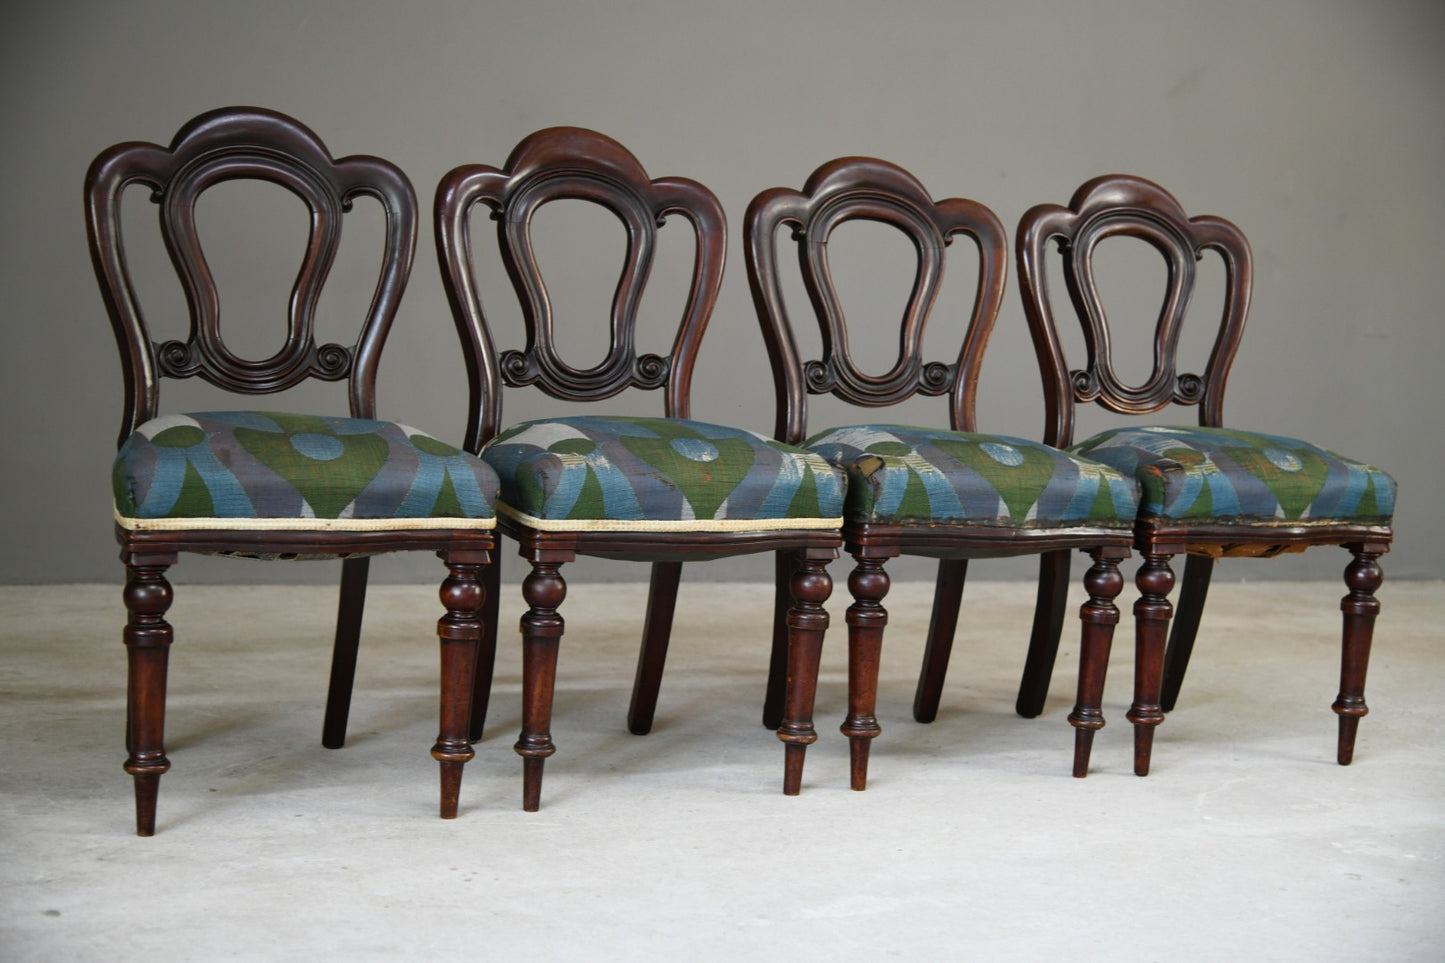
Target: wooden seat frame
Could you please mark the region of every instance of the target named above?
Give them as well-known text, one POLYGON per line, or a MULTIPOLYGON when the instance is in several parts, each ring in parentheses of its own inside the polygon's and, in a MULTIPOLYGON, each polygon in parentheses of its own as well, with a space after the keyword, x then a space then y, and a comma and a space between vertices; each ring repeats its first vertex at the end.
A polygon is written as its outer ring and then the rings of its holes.
MULTIPOLYGON (((651 179, 634 156, 616 141, 587 129, 560 127, 537 131, 518 144, 502 169, 470 164, 451 171, 438 186, 435 210, 436 245, 443 279, 459 333, 470 346, 472 398, 467 447, 481 446, 496 434, 502 414, 502 386, 534 385, 552 397, 575 402, 606 400, 628 389, 663 390, 665 417, 691 418, 690 389, 698 349, 716 300, 724 267, 726 225, 716 197, 698 182, 678 177, 651 179), (611 338, 607 355, 592 368, 571 368, 558 354, 551 306, 533 247, 530 225, 538 208, 561 199, 587 200, 613 213, 627 229, 626 257, 610 311, 611 338), (669 355, 638 354, 635 344, 637 312, 656 250, 658 227, 674 214, 689 222, 696 236, 694 269, 684 312, 669 355), (497 354, 476 284, 469 226, 471 212, 479 204, 491 211, 503 260, 521 305, 526 333, 525 348, 497 354)), ((528 609, 520 621, 524 652, 523 725, 515 750, 524 760, 523 809, 539 808, 544 761, 557 751, 550 732, 557 655, 565 624, 559 610, 567 591, 560 567, 581 555, 652 563, 650 591, 629 721, 631 732, 647 733, 653 721, 683 563, 757 552, 784 551, 796 559, 787 622, 795 661, 815 659, 828 618, 823 606, 832 590, 825 564, 836 557, 841 538, 835 529, 719 532, 541 531, 499 511, 499 528, 518 542, 520 556, 532 566, 522 585, 528 609)), ((801 767, 801 750, 818 737, 811 724, 812 691, 788 695, 789 711, 777 734, 787 745, 787 771, 801 767)), ((479 737, 490 679, 489 642, 484 642, 471 733, 479 737)))
MULTIPOLYGON (((951 431, 976 432, 976 397, 981 361, 1003 297, 1007 270, 1006 232, 994 214, 978 202, 956 198, 935 202, 916 178, 889 162, 852 156, 827 163, 811 174, 802 192, 779 188, 760 193, 749 206, 745 228, 747 267, 755 305, 768 342, 778 393, 776 437, 795 445, 808 436, 806 395, 828 393, 862 407, 887 407, 918 394, 947 397, 951 431), (910 297, 902 318, 899 358, 892 370, 882 375, 868 375, 853 361, 845 318, 831 272, 827 245, 834 228, 857 218, 897 227, 913 244, 919 258, 910 297), (979 273, 972 311, 957 359, 952 364, 922 360, 923 335, 943 279, 947 247, 959 233, 970 238, 979 248, 979 273), (786 226, 796 240, 801 271, 822 336, 823 359, 802 363, 792 332, 780 278, 776 235, 786 226)), ((989 528, 965 525, 898 525, 845 519, 843 542, 857 564, 847 581, 854 600, 847 613, 849 632, 849 710, 841 730, 851 741, 851 788, 865 790, 870 745, 882 731, 875 714, 880 654, 887 613, 882 603, 890 585, 884 562, 903 553, 940 559, 934 605, 914 710, 921 723, 935 719, 957 622, 969 560, 1076 549, 1088 552, 1094 562, 1084 580, 1089 597, 1081 610, 1085 647, 1107 649, 1119 613, 1112 602, 1124 586, 1117 564, 1129 555, 1130 534, 1084 526, 1066 530, 989 528)), ((1079 745, 1086 745, 1098 725, 1102 677, 1080 676, 1078 704, 1070 717, 1079 745)), ((776 638, 774 654, 777 665, 783 640, 776 638)))
MULTIPOLYGON (((1016 236, 1020 288, 1045 381, 1049 443, 1064 448, 1073 443, 1076 405, 1094 402, 1116 413, 1147 415, 1173 405, 1198 406, 1198 424, 1222 428, 1225 383, 1240 346, 1252 292, 1252 254, 1244 234, 1233 224, 1219 217, 1188 217, 1175 198, 1159 186, 1136 176, 1110 175, 1091 180, 1078 189, 1067 207, 1040 204, 1024 214, 1016 236), (1167 289, 1154 332, 1152 373, 1142 385, 1131 385, 1114 370, 1110 325, 1096 283, 1094 258, 1099 243, 1115 236, 1145 241, 1161 254, 1167 266, 1167 289), (1178 371, 1179 334, 1194 291, 1197 262, 1211 251, 1224 263, 1226 292, 1219 329, 1203 376, 1178 371), (1056 241, 1072 308, 1082 327, 1087 353, 1086 368, 1070 371, 1061 348, 1047 278, 1048 242, 1056 241)), ((1149 772, 1154 731, 1175 704, 1199 626, 1215 558, 1233 555, 1260 556, 1317 545, 1341 545, 1354 556, 1346 569, 1341 684, 1333 709, 1339 716, 1337 758, 1341 765, 1351 762, 1359 719, 1368 712, 1363 692, 1382 575, 1376 559, 1390 549, 1392 526, 1318 521, 1283 524, 1194 523, 1140 515, 1134 541, 1144 560, 1137 574, 1135 694, 1128 718, 1135 726, 1134 771, 1141 776, 1149 772), (1176 581, 1169 559, 1188 553, 1177 618, 1168 597, 1176 581)), ((1058 642, 1058 632, 1034 635, 1019 695, 1018 712, 1029 717, 1041 711, 1058 642)), ((1050 624, 1049 612, 1062 610, 1068 567, 1067 555, 1049 555, 1042 562, 1037 624, 1050 624)), ((1104 675, 1107 650, 1086 651, 1087 671, 1104 675)))
MULTIPOLYGON (((119 444, 143 423, 159 415, 160 379, 196 377, 242 395, 271 395, 311 378, 347 382, 351 417, 375 418, 375 380, 379 357, 409 274, 416 238, 416 199, 402 171, 378 158, 360 155, 333 160, 315 133, 281 113, 245 107, 209 111, 182 127, 169 147, 139 142, 118 144, 96 157, 84 182, 91 257, 123 361, 125 401, 119 444), (308 246, 290 298, 285 342, 275 355, 257 362, 232 354, 221 337, 219 298, 198 237, 194 208, 199 194, 218 183, 238 179, 262 180, 284 187, 303 201, 311 214, 308 246), (339 244, 342 215, 363 195, 378 200, 386 215, 382 269, 358 339, 352 346, 315 344, 314 309, 339 244), (126 263, 121 232, 122 195, 132 184, 147 187, 159 209, 160 229, 191 310, 186 341, 153 342, 126 263)), ((474 756, 466 732, 480 631, 481 573, 487 566, 495 539, 491 530, 409 528, 403 518, 392 529, 369 531, 305 531, 278 529, 115 528, 128 578, 123 597, 130 617, 124 633, 129 668, 126 771, 134 776, 138 834, 153 835, 159 778, 171 768, 163 747, 167 660, 174 633, 165 616, 174 596, 165 574, 181 552, 342 558, 344 562, 332 682, 323 741, 330 747, 343 743, 370 554, 417 549, 437 552, 450 573, 441 586, 441 729, 431 753, 441 764, 441 816, 456 816, 463 764, 474 756)))

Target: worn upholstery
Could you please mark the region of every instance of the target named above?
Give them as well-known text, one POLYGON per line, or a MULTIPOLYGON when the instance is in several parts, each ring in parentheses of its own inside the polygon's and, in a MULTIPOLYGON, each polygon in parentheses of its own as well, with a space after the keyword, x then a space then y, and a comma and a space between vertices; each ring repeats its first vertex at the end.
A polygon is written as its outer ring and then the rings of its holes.
POLYGON ((1135 519, 1137 498, 1132 478, 1112 468, 1031 441, 1007 436, 885 425, 862 425, 827 430, 807 440, 807 448, 844 468, 848 472, 847 516, 850 520, 878 524, 943 524, 1005 529, 1052 529, 1097 528, 1129 531, 1135 519))
POLYGON ((1072 453, 1102 462, 1136 478, 1141 487, 1141 515, 1175 520, 1254 524, 1291 524, 1317 522, 1389 523, 1394 510, 1397 483, 1384 471, 1293 438, 1222 428, 1152 426, 1105 431, 1070 449, 1072 453))

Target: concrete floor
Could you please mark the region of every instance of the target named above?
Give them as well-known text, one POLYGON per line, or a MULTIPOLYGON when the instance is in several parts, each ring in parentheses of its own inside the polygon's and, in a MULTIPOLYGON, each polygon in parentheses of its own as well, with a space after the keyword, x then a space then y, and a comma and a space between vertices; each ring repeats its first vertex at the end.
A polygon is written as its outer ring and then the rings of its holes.
POLYGON ((705 584, 702 564, 687 573, 655 732, 635 738, 624 727, 644 585, 573 585, 568 599, 553 730, 560 751, 548 763, 541 812, 520 811, 520 762, 510 748, 519 727, 518 591, 507 586, 492 717, 464 781, 460 819, 436 819, 434 589, 383 585, 372 592, 348 747, 329 752, 318 745, 335 590, 298 587, 214 588, 178 580, 167 747, 175 768, 162 781, 157 836, 134 837, 130 779, 122 771, 124 678, 119 591, 113 586, 0 588, 0 734, 7 763, 0 772, 0 957, 6 960, 421 959, 543 960, 802 959, 1035 960, 1103 954, 1126 960, 1445 960, 1445 732, 1436 715, 1445 695, 1445 584, 1387 583, 1355 765, 1334 764, 1339 584, 1217 581, 1181 706, 1159 731, 1151 777, 1130 774, 1131 619, 1123 620, 1090 778, 1069 778, 1076 630, 1069 629, 1045 715, 1025 721, 1011 711, 1032 603, 1028 584, 972 583, 940 719, 924 727, 909 716, 931 585, 894 585, 869 790, 848 790, 846 742, 835 730, 845 711, 844 570, 840 565, 817 713, 822 739, 810 751, 802 796, 781 796, 782 745, 758 723, 766 660, 768 590, 756 585, 705 584))

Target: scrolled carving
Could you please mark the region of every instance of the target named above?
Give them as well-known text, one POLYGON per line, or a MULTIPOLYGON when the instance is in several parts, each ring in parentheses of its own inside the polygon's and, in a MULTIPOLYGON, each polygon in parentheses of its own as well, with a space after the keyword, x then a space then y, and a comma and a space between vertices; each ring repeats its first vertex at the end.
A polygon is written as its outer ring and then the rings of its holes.
POLYGON ((1075 399, 1082 402, 1091 402, 1097 400, 1101 394, 1101 386, 1097 374, 1090 370, 1079 369, 1071 371, 1070 376, 1075 399))
MULTIPOLYGON (((192 119, 167 146, 134 142, 120 143, 98 155, 87 173, 85 190, 88 234, 94 266, 121 349, 128 390, 121 440, 138 424, 159 414, 159 379, 198 377, 222 389, 243 394, 264 394, 286 390, 312 377, 333 381, 350 379, 352 414, 367 417, 374 405, 375 365, 409 273, 416 232, 416 195, 403 174, 388 162, 362 154, 335 160, 313 132, 286 115, 256 108, 236 107, 212 111, 192 119), (263 181, 292 193, 311 212, 302 262, 286 302, 285 339, 276 354, 260 359, 241 357, 229 350, 222 334, 221 298, 203 251, 196 216, 198 198, 218 184, 235 180, 263 181), (385 238, 376 289, 354 348, 331 344, 318 348, 314 335, 315 311, 339 245, 342 217, 357 195, 375 199, 386 213, 385 238), (146 185, 159 211, 160 231, 188 305, 189 333, 183 340, 152 341, 126 264, 120 219, 121 198, 130 185, 146 185)), ((227 312, 239 318, 249 312, 227 312)))
POLYGON ((634 383, 639 387, 646 389, 656 389, 666 385, 671 369, 671 362, 669 358, 653 354, 643 354, 636 359, 634 366, 634 383))
POLYGON ((349 375, 352 363, 352 351, 345 346, 333 343, 328 343, 317 350, 313 369, 317 377, 327 380, 341 380, 349 375))
POLYGON ((1203 400, 1205 388, 1204 381, 1199 375, 1191 373, 1184 373, 1177 377, 1176 386, 1174 396, 1175 401, 1182 404, 1197 404, 1203 400))
POLYGON ((922 367, 919 385, 919 389, 923 394, 931 396, 944 395, 952 389, 957 367, 941 362, 929 362, 922 367))
POLYGON ((539 376, 539 370, 535 358, 527 352, 515 350, 507 350, 501 354, 499 363, 502 376, 506 384, 513 386, 529 385, 535 382, 539 376))
POLYGON ((804 376, 809 392, 820 394, 832 391, 836 384, 836 374, 832 366, 828 362, 814 360, 807 362, 804 366, 804 376))
POLYGON ((165 376, 179 378, 194 376, 201 366, 189 344, 176 340, 169 340, 156 347, 156 358, 160 372, 165 376))

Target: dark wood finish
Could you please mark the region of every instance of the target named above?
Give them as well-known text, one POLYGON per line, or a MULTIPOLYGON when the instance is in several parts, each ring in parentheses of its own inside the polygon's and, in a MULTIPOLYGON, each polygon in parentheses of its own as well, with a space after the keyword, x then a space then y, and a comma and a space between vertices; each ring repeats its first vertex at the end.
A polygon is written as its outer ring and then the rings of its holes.
POLYGON ((1066 552, 1047 552, 1040 556, 1040 573, 1032 632, 1016 705, 1016 712, 1026 718, 1034 718, 1043 712, 1063 627, 1070 567, 1070 554, 1066 552))
POLYGON ((1186 559, 1179 600, 1165 652, 1165 657, 1161 707, 1166 713, 1173 710, 1178 698, 1201 620, 1214 568, 1214 559, 1207 555, 1189 555, 1186 559))
MULTIPOLYGON (((1019 282, 1045 386, 1048 444, 1063 447, 1073 444, 1076 406, 1093 402, 1120 414, 1148 415, 1174 405, 1197 406, 1200 426, 1222 427, 1225 384, 1241 343, 1252 291, 1252 255, 1246 238, 1235 225, 1219 217, 1188 217, 1174 197, 1157 185, 1137 177, 1110 174, 1084 183, 1066 206, 1039 205, 1025 213, 1016 236, 1019 282), (1115 237, 1131 238, 1154 247, 1166 264, 1167 288, 1153 335, 1153 369, 1143 384, 1130 384, 1114 370, 1110 324, 1095 279, 1094 252, 1101 241, 1115 237), (1197 262, 1209 253, 1220 256, 1225 270, 1225 296, 1213 347, 1202 375, 1179 371, 1176 349, 1195 287, 1197 262), (1055 306, 1046 279, 1049 242, 1057 244, 1073 316, 1080 322, 1086 347, 1086 367, 1070 370, 1058 337, 1055 306)), ((1391 526, 1310 522, 1287 526, 1216 523, 1184 524, 1142 516, 1136 526, 1135 546, 1146 560, 1136 579, 1142 596, 1136 604, 1136 692, 1128 717, 1135 725, 1135 771, 1142 776, 1149 771, 1154 731, 1177 698, 1195 640, 1216 556, 1269 554, 1316 545, 1344 545, 1357 559, 1347 570, 1342 685, 1336 708, 1341 718, 1338 758, 1345 765, 1352 756, 1356 724, 1364 706, 1363 687, 1381 575, 1375 560, 1390 547, 1391 526), (1175 581, 1170 559, 1188 553, 1177 619, 1168 597, 1175 581)), ((1039 612, 1018 710, 1027 716, 1041 708, 1057 643, 1057 631, 1038 631, 1048 623, 1047 613, 1039 612)), ((1051 577, 1044 572, 1038 606, 1060 608, 1063 602, 1044 587, 1051 577)))
POLYGON ((812 717, 823 639, 830 620, 824 606, 831 593, 832 581, 825 565, 836 556, 836 549, 805 549, 798 552, 790 584, 792 603, 787 616, 789 639, 788 681, 786 690, 784 715, 776 734, 785 744, 784 795, 796 795, 800 792, 805 750, 817 739, 812 717))
POLYGON ((633 734, 644 735, 651 732, 670 638, 682 568, 681 562, 653 562, 647 610, 628 719, 628 727, 633 734))
MULTIPOLYGON (((716 197, 698 182, 678 177, 650 178, 636 158, 615 140, 586 129, 563 127, 538 131, 518 143, 503 168, 467 164, 448 173, 437 187, 434 222, 440 269, 459 334, 467 345, 472 395, 467 444, 475 450, 495 435, 501 423, 502 388, 532 385, 554 397, 578 403, 605 400, 632 388, 662 391, 664 416, 689 419, 692 371, 721 283, 726 243, 725 217, 716 197), (610 346, 603 360, 585 369, 568 365, 558 350, 547 286, 533 247, 530 226, 538 209, 562 198, 588 201, 612 213, 627 229, 625 260, 609 313, 610 346), (637 314, 655 255, 658 229, 676 215, 690 224, 695 237, 692 281, 669 354, 639 354, 636 343, 637 314), (497 225, 497 243, 524 316, 525 342, 521 349, 497 351, 485 316, 473 268, 472 214, 478 207, 488 210, 497 225)), ((667 532, 541 531, 504 516, 499 527, 519 543, 519 554, 533 566, 523 588, 529 609, 522 619, 524 653, 523 728, 515 750, 524 758, 524 810, 538 808, 544 760, 555 752, 550 729, 557 652, 564 623, 558 610, 566 594, 560 568, 579 554, 653 563, 653 583, 628 727, 637 733, 650 730, 657 701, 682 563, 756 552, 799 553, 805 566, 836 556, 841 539, 837 531, 667 532)), ((817 598, 819 579, 813 576, 800 599, 790 604, 791 636, 810 639, 827 592, 817 598)), ((812 693, 788 695, 788 721, 795 733, 811 726, 812 693)), ((790 760, 799 747, 789 741, 790 760)))
POLYGON ((916 689, 913 713, 915 720, 921 723, 931 723, 936 719, 953 645, 967 572, 967 559, 945 559, 940 562, 935 585, 934 604, 918 682, 916 689))
MULTIPOLYGON (((810 176, 801 192, 777 187, 759 194, 749 207, 745 229, 745 249, 751 291, 774 368, 777 402, 776 436, 793 444, 807 437, 807 395, 828 393, 865 408, 885 407, 919 394, 946 397, 951 430, 976 431, 975 402, 981 361, 1003 297, 1007 268, 1005 230, 991 211, 974 201, 954 198, 935 202, 920 182, 897 165, 871 158, 849 157, 825 163, 810 176), (901 323, 899 357, 893 368, 880 376, 863 371, 850 354, 846 319, 831 272, 827 244, 834 230, 852 220, 872 221, 895 227, 911 241, 918 257, 915 277, 901 323), (979 250, 979 267, 972 310, 957 357, 949 362, 923 360, 923 334, 943 280, 947 248, 958 235, 967 236, 979 250), (800 270, 822 338, 823 358, 804 362, 795 342, 783 293, 778 236, 785 229, 796 243, 800 270)), ((880 731, 875 712, 879 655, 886 616, 882 601, 888 585, 883 566, 888 558, 905 553, 941 559, 928 645, 915 702, 915 717, 924 722, 935 717, 965 579, 967 559, 1102 548, 1127 554, 1129 535, 1098 531, 984 530, 974 526, 897 526, 844 521, 844 546, 857 563, 849 582, 855 602, 849 610, 850 653, 849 712, 843 728, 852 745, 851 783, 854 789, 865 789, 869 747, 880 731)))
MULTIPOLYGON (((350 415, 374 419, 376 367, 411 268, 416 232, 416 201, 410 184, 396 167, 378 158, 360 155, 333 160, 316 134, 287 116, 256 108, 228 108, 201 115, 183 127, 168 147, 139 142, 119 144, 99 154, 87 173, 84 192, 91 257, 121 356, 125 390, 120 443, 139 425, 160 414, 160 379, 198 377, 224 389, 248 396, 275 394, 311 378, 345 382, 350 415), (246 359, 233 353, 222 338, 220 300, 195 227, 197 197, 215 184, 236 179, 268 181, 300 197, 310 212, 309 240, 287 306, 283 344, 269 359, 246 359), (338 247, 343 216, 358 197, 375 199, 386 216, 379 278, 354 345, 316 344, 313 314, 338 247), (190 325, 187 339, 156 343, 151 336, 126 264, 120 218, 123 194, 131 185, 148 189, 159 210, 159 227, 189 305, 190 325)), ((175 530, 130 531, 117 526, 116 535, 129 576, 125 597, 129 618, 125 639, 130 655, 127 770, 135 777, 138 833, 153 833, 158 779, 170 766, 164 754, 165 656, 174 633, 164 617, 173 593, 164 576, 180 552, 330 556, 345 559, 331 689, 323 740, 329 747, 342 745, 365 591, 366 562, 356 556, 384 551, 421 550, 439 553, 451 567, 486 564, 494 537, 487 531, 406 529, 366 532, 175 530)), ((474 659, 475 577, 454 570, 444 594, 449 601, 444 665, 474 659)), ((470 698, 446 685, 441 694, 445 736, 438 740, 443 764, 443 810, 453 811, 463 752, 448 717, 470 710, 470 698)))
POLYGON ((1337 760, 1343 766, 1352 763, 1358 721, 1369 712, 1363 695, 1375 620, 1381 608, 1374 594, 1384 578, 1377 562, 1378 556, 1388 550, 1388 545, 1380 542, 1358 542, 1345 545, 1353 556, 1343 575, 1350 592, 1340 601, 1343 615, 1342 658, 1340 691, 1332 707, 1339 717, 1337 760))
POLYGON ((484 590, 484 600, 482 633, 474 682, 471 717, 469 725, 469 738, 473 743, 481 741, 490 699, 491 688, 494 672, 499 619, 500 581, 500 556, 494 554, 491 563, 483 570, 484 590))
POLYGON ((1114 629, 1120 618, 1114 601, 1123 589, 1124 580, 1118 569, 1118 562, 1128 554, 1126 550, 1101 547, 1090 552, 1094 563, 1084 579, 1089 598, 1080 611, 1083 624, 1077 701, 1068 721, 1075 726, 1075 753, 1073 775, 1078 778, 1086 777, 1093 735, 1104 723, 1101 707, 1104 684, 1114 629))
POLYGON ((327 748, 338 749, 344 746, 357 662, 369 569, 370 555, 345 559, 342 563, 342 576, 339 594, 337 623, 328 693, 324 716, 322 743, 327 748))
POLYGON ((438 592, 446 613, 439 619, 437 630, 441 645, 441 721, 439 734, 430 754, 440 763, 441 783, 440 815, 444 820, 457 817, 462 768, 475 755, 468 737, 472 690, 477 671, 478 654, 482 632, 480 615, 483 591, 478 572, 488 560, 487 552, 440 553, 450 573, 438 592))

